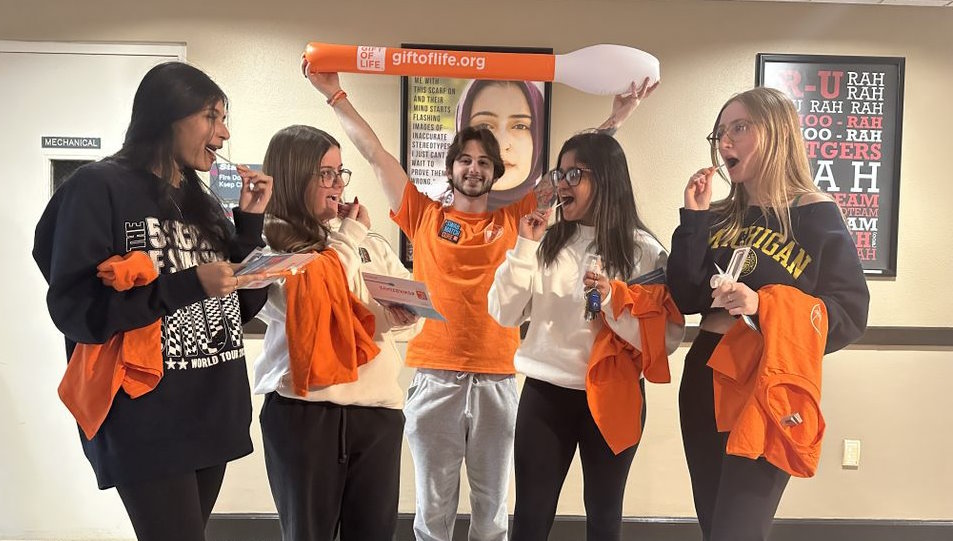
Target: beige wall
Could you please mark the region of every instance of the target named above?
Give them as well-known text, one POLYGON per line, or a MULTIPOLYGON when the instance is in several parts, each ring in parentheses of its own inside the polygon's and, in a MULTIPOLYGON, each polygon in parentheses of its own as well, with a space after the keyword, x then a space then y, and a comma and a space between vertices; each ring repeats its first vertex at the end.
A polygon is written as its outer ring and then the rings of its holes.
MULTIPOLYGON (((952 404, 947 387, 953 372, 951 351, 921 351, 849 349, 826 357, 823 408, 828 426, 818 474, 811 480, 792 479, 777 516, 793 518, 918 519, 953 520, 953 496, 949 493, 953 478, 949 449, 953 441, 946 420, 952 404), (862 440, 861 468, 855 470, 841 468, 841 441, 845 438, 862 440)), ((671 359, 674 385, 648 385, 647 392, 648 417, 643 439, 629 475, 624 511, 627 516, 658 517, 694 517, 690 487, 678 427, 677 388, 687 347, 681 347, 671 359)), ((231 465, 215 512, 275 512, 264 472, 259 426, 253 422, 252 430, 256 453, 231 465)), ((557 510, 560 514, 583 516, 582 479, 577 457, 567 478, 557 510)), ((414 512, 413 466, 405 443, 403 451, 400 512, 414 512)), ((246 345, 251 359, 260 351, 261 341, 255 340, 246 345)), ((461 500, 461 512, 469 512, 465 482, 461 500)), ((405 368, 401 378, 405 389, 413 372, 405 368)), ((254 400, 256 415, 261 403, 260 396, 254 400)), ((515 499, 511 482, 510 512, 515 499)))
MULTIPOLYGON (((905 94, 898 271, 896 280, 871 280, 871 325, 953 327, 947 274, 953 265, 945 234, 953 224, 947 205, 951 175, 947 167, 953 112, 948 100, 953 83, 953 9, 687 0, 483 1, 466 8, 461 2, 387 1, 319 2, 301 0, 132 2, 115 0, 89 2, 0 0, 0 39, 162 42, 186 42, 189 60, 210 72, 231 98, 232 156, 241 161, 259 162, 271 133, 291 123, 311 123, 342 136, 326 104, 297 73, 300 53, 307 40, 393 46, 405 42, 554 47, 557 53, 600 42, 628 44, 650 51, 662 60, 663 85, 618 135, 629 158, 642 213, 651 227, 664 239, 675 229, 682 188, 689 174, 706 163, 707 151, 703 138, 724 99, 752 85, 756 52, 906 56, 905 94)), ((828 357, 824 406, 830 424, 820 474, 813 481, 792 481, 779 515, 791 517, 898 518, 953 519, 953 468, 944 452, 953 442, 946 417, 953 403, 945 384, 953 379, 953 356, 950 351, 851 350, 828 357), (862 468, 854 471, 839 468, 841 438, 863 439, 862 468)), ((693 512, 677 427, 676 385, 650 388, 648 428, 629 480, 625 514, 644 516, 689 516, 693 512)), ((391 152, 399 153, 399 79, 391 77, 344 75, 343 84, 391 152)), ((248 512, 273 510, 259 452, 231 467, 217 512, 248 512)), ((556 85, 553 90, 552 154, 569 134, 603 119, 609 100, 556 85)), ((355 172, 354 189, 370 207, 377 228, 396 245, 397 229, 386 220, 386 202, 376 190, 372 172, 346 143, 344 160, 355 172)), ((558 510, 567 514, 582 514, 580 473, 573 468, 558 510)), ((401 511, 413 509, 412 469, 405 452, 401 511)), ((44 487, 16 487, 25 497, 41 501, 44 487)), ((673 359, 673 375, 679 375, 684 348, 673 359)), ((251 340, 250 359, 261 345, 251 340)))
MULTIPOLYGON (((618 135, 628 154, 641 207, 649 224, 664 238, 675 228, 683 183, 708 157, 703 138, 724 99, 753 85, 756 52, 905 56, 907 60, 898 267, 898 279, 872 281, 871 325, 949 326, 953 321, 942 295, 921 295, 924 284, 941 283, 944 270, 953 266, 953 252, 936 249, 938 220, 946 217, 941 196, 948 184, 939 164, 950 140, 946 134, 953 118, 947 95, 953 86, 953 47, 947 35, 953 26, 952 9, 702 0, 587 0, 583 3, 564 0, 512 2, 485 0, 475 12, 456 2, 399 1, 323 2, 284 0, 266 2, 208 0, 204 2, 177 0, 135 3, 105 0, 92 3, 33 0, 28 8, 10 0, 1 0, 0 39, 186 42, 189 60, 206 69, 223 87, 231 98, 232 156, 245 161, 260 160, 271 134, 290 123, 312 123, 340 135, 337 124, 321 98, 298 74, 302 46, 308 41, 394 45, 404 42, 548 46, 561 53, 601 41, 628 44, 650 51, 661 60, 663 85, 618 135), (494 6, 499 6, 499 19, 486 18, 494 6)), ((399 153, 399 78, 345 74, 343 85, 392 153, 399 153)), ((565 86, 553 85, 552 154, 571 133, 603 120, 610 105, 604 97, 585 95, 565 86)), ((371 171, 346 144, 343 156, 355 173, 354 190, 367 192, 367 202, 380 228, 396 242, 396 228, 386 220, 386 201, 372 190, 375 185, 371 171)))

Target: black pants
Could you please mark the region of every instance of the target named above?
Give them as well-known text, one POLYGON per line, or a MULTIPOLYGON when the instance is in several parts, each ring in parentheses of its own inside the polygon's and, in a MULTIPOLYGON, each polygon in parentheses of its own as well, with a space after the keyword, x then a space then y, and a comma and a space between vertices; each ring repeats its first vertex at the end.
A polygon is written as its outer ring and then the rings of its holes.
POLYGON ((687 354, 679 394, 680 421, 685 452, 691 479, 695 506, 704 541, 763 541, 767 539, 782 495, 790 476, 763 459, 754 460, 725 454, 728 433, 718 433, 716 425, 714 407, 713 370, 706 363, 723 335, 701 331, 687 354))
POLYGON ((181 475, 161 478, 154 480, 117 486, 117 490, 130 518, 139 541, 165 541, 173 539, 180 541, 205 541, 205 529, 222 484, 226 468, 224 464, 181 475))
POLYGON ((341 541, 391 541, 396 529, 401 445, 404 417, 398 409, 335 405, 327 402, 310 402, 286 398, 273 392, 266 396, 260 417, 268 479, 277 508, 284 541, 332 541, 339 532, 341 541))
MULTIPOLYGON (((516 501, 511 541, 546 541, 553 524, 559 494, 578 444, 584 479, 584 498, 587 520, 587 539, 591 541, 618 540, 621 534, 622 503, 627 476, 638 445, 615 455, 608 446, 591 416, 585 391, 564 388, 527 377, 520 397, 515 433, 515 463, 516 501)), ((642 412, 631 412, 645 419, 644 405, 642 412)))

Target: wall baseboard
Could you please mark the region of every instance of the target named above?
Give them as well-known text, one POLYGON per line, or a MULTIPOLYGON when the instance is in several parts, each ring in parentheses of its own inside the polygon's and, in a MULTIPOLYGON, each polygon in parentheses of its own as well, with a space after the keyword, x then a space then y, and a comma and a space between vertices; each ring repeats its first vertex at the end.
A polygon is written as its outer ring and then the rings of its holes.
MULTIPOLYGON (((906 327, 884 326, 869 326, 863 336, 848 348, 869 348, 883 346, 906 347, 944 348, 953 347, 953 327, 906 327)), ((262 339, 267 326, 257 318, 244 325, 245 336, 249 338, 262 339)), ((686 329, 686 333, 683 343, 689 345, 698 333, 698 325, 689 325, 686 329)))
MULTIPOLYGON (((945 541, 953 539, 953 521, 822 519, 776 519, 769 541, 945 541)), ((207 534, 209 541, 280 541, 280 530, 276 514, 213 514, 210 519, 207 534)), ((690 518, 664 517, 628 517, 623 520, 623 538, 657 541, 696 541, 700 539, 697 522, 690 518)), ((577 541, 585 539, 585 516, 557 516, 549 541, 577 541)), ((410 541, 414 539, 412 530, 413 514, 399 514, 396 541, 410 541)), ((469 516, 460 515, 457 519, 453 540, 466 541, 469 516)))

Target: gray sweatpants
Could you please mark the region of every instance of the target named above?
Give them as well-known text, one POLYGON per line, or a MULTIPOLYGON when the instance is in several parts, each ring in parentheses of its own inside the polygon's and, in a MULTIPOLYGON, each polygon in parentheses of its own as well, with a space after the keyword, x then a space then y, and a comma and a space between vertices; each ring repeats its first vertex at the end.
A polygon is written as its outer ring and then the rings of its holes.
POLYGON ((469 541, 506 541, 508 518, 506 500, 513 454, 514 431, 518 400, 515 376, 423 369, 418 369, 409 390, 404 412, 406 419, 405 430, 415 467, 416 505, 414 528, 417 541, 451 541, 458 506, 461 464, 465 459, 470 490, 471 517, 469 541))

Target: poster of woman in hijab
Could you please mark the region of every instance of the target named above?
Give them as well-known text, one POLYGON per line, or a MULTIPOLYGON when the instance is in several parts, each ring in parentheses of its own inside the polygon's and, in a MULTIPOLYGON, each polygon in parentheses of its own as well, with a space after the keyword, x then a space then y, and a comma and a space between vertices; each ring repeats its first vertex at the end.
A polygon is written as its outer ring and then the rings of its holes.
MULTIPOLYGON (((445 166, 446 150, 458 130, 470 126, 488 128, 497 138, 506 170, 504 174, 495 184, 489 198, 490 211, 518 201, 530 191, 540 179, 548 164, 551 84, 537 81, 503 81, 413 76, 402 78, 402 132, 403 164, 410 178, 421 191, 437 201, 445 195, 448 187, 445 166)), ((409 48, 534 53, 552 53, 552 49, 534 48, 484 48, 435 45, 403 44, 409 48)), ((401 257, 407 265, 412 261, 409 243, 401 236, 401 257)))

